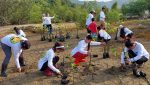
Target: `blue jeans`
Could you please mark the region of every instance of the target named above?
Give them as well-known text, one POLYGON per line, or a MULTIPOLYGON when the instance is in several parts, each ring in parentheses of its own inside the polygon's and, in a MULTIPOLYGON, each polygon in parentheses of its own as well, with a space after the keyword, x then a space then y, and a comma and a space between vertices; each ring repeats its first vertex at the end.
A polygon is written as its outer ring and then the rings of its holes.
MULTIPOLYGON (((7 66, 10 60, 12 54, 11 49, 11 47, 10 47, 5 44, 1 43, 1 46, 3 51, 5 55, 5 57, 2 64, 4 66, 7 68, 7 66)), ((6 69, 3 71, 6 72, 6 69)))

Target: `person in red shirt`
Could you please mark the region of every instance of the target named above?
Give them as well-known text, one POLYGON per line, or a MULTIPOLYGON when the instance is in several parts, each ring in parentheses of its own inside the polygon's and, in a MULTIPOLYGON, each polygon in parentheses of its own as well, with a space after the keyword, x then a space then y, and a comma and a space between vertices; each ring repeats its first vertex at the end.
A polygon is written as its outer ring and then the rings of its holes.
POLYGON ((89 24, 88 28, 91 32, 92 34, 96 34, 97 32, 97 26, 95 20, 95 18, 92 18, 92 22, 89 24))
POLYGON ((97 24, 96 26, 95 18, 92 18, 92 22, 89 24, 88 28, 90 31, 92 38, 95 39, 97 38, 97 24))

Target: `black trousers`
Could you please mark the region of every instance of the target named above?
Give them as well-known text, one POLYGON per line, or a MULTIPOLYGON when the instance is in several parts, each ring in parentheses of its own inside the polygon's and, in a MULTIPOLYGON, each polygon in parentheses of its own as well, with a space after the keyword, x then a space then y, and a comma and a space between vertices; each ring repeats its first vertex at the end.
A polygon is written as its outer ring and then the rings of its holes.
MULTIPOLYGON (((58 61, 59 61, 59 57, 57 56, 56 55, 53 59, 53 65, 55 66, 58 61)), ((44 71, 47 67, 48 69, 48 61, 44 63, 40 71, 44 71)))
MULTIPOLYGON (((134 63, 138 64, 142 64, 146 62, 147 61, 149 60, 144 56, 141 56, 143 57, 135 62, 134 63)), ((128 50, 128 52, 129 58, 133 58, 137 56, 132 50, 128 50)))

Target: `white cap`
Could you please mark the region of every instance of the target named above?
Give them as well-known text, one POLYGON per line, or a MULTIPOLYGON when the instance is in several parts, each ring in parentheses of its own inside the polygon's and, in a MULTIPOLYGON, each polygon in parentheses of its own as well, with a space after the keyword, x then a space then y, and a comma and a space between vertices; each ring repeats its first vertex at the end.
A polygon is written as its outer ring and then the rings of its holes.
POLYGON ((119 29, 123 28, 123 25, 119 25, 119 29))
POLYGON ((55 47, 58 48, 64 48, 64 46, 57 46, 59 47, 55 47))

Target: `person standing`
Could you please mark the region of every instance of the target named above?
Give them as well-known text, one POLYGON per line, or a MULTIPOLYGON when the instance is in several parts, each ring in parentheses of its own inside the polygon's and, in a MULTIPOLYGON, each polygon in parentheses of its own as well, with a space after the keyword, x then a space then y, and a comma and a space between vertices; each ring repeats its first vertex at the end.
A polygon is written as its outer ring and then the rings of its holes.
POLYGON ((105 18, 106 20, 105 11, 105 7, 102 7, 102 9, 100 13, 100 27, 101 25, 105 27, 105 18))
POLYGON ((94 10, 92 11, 88 14, 88 16, 86 20, 86 28, 88 33, 90 33, 90 29, 89 31, 88 27, 92 21, 92 17, 93 19, 96 13, 94 10))
POLYGON ((13 52, 15 62, 17 69, 18 72, 21 72, 21 66, 25 66, 23 64, 24 61, 19 59, 19 57, 23 55, 22 52, 22 50, 26 50, 30 48, 31 44, 30 46, 30 43, 26 38, 18 36, 15 34, 10 34, 6 36, 1 39, 1 46, 3 51, 5 55, 5 57, 2 64, 1 72, 1 76, 3 77, 7 77, 6 71, 7 67, 8 64, 12 54, 11 52, 13 52))
POLYGON ((47 12, 46 17, 43 17, 43 22, 44 26, 48 29, 48 39, 51 39, 52 38, 51 34, 52 36, 52 30, 53 32, 52 26, 52 22, 51 21, 54 17, 55 16, 52 17, 51 18, 47 12))
POLYGON ((97 26, 95 20, 95 18, 92 18, 92 22, 89 24, 88 29, 89 29, 91 33, 90 33, 93 39, 96 40, 97 38, 97 26))

